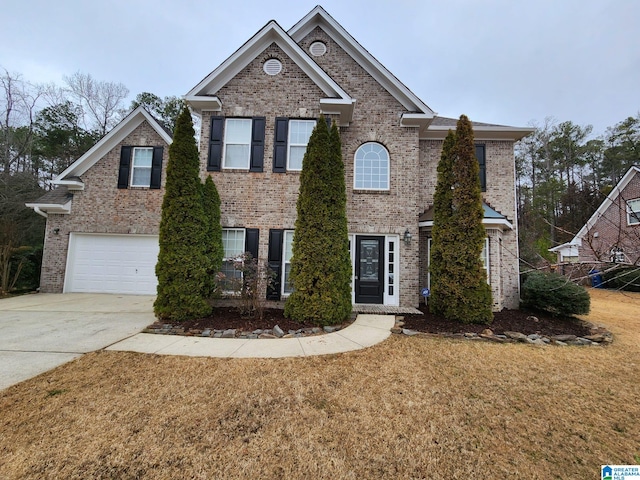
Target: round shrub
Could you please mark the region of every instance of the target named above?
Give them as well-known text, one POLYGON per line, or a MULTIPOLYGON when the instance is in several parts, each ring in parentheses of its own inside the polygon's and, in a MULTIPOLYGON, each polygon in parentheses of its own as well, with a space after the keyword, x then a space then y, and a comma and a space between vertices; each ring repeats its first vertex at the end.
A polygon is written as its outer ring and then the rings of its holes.
POLYGON ((571 315, 588 314, 590 309, 590 298, 588 293, 582 286, 572 283, 569 279, 554 273, 533 272, 527 275, 522 287, 522 307, 548 312, 557 315, 567 316, 571 315))

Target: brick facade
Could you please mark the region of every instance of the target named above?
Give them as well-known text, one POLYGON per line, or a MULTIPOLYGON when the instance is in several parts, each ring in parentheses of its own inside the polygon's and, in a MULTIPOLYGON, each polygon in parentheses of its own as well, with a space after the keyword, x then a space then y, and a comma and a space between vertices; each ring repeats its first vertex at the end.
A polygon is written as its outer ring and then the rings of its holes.
MULTIPOLYGON (((312 61, 345 92, 356 101, 349 125, 340 127, 346 176, 348 226, 350 234, 387 236, 397 247, 394 253, 397 269, 394 273, 397 304, 404 307, 416 307, 420 300, 420 287, 426 285, 428 231, 419 228, 418 218, 432 203, 436 180, 436 169, 442 146, 442 140, 420 140, 419 127, 400 126, 402 115, 416 111, 407 109, 388 87, 384 87, 329 34, 317 25, 297 43, 306 53, 313 42, 320 41, 326 45, 326 52, 320 56, 312 56, 312 61), (383 191, 354 190, 354 158, 357 148, 367 142, 378 142, 388 150, 390 161, 390 189, 383 191), (414 237, 409 243, 401 241, 406 230, 414 237)), ((273 173, 274 132, 276 116, 297 119, 317 119, 320 114, 320 100, 328 96, 286 52, 286 45, 273 41, 215 91, 207 91, 199 95, 219 99, 220 111, 201 110, 200 154, 202 178, 211 175, 221 196, 221 221, 224 228, 251 228, 259 230, 258 255, 260 262, 268 258, 269 229, 294 229, 300 172, 273 173), (223 168, 219 171, 207 171, 211 116, 251 118, 265 117, 264 159, 262 172, 223 168), (263 69, 264 62, 272 57, 281 60, 282 70, 276 75, 267 75, 263 69)), ((81 176, 86 189, 74 192, 71 214, 50 214, 48 218, 42 274, 42 291, 62 292, 70 232, 129 234, 158 234, 163 189, 116 189, 121 145, 154 146, 165 145, 160 135, 147 123, 143 123, 81 176)), ((491 280, 495 309, 518 307, 517 231, 491 228, 488 232, 490 243, 491 280)), ((484 200, 516 225, 513 141, 481 140, 486 146, 487 189, 484 200)), ((162 185, 168 152, 165 147, 162 185)))
POLYGON ((136 188, 118 189, 117 185, 121 146, 163 146, 162 186, 165 181, 165 169, 168 158, 168 147, 164 141, 148 123, 144 122, 113 148, 84 174, 80 177, 85 186, 83 190, 73 191, 71 214, 51 214, 47 217, 41 276, 41 291, 48 293, 59 293, 63 290, 69 240, 69 233, 153 234, 158 235, 163 189, 136 188))

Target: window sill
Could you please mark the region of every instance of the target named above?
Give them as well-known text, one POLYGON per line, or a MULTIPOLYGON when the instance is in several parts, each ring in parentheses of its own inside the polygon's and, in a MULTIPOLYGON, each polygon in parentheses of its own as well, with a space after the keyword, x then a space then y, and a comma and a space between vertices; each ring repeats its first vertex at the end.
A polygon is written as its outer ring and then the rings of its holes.
POLYGON ((354 189, 353 192, 355 194, 379 194, 388 195, 390 194, 390 190, 374 190, 358 189, 354 189))

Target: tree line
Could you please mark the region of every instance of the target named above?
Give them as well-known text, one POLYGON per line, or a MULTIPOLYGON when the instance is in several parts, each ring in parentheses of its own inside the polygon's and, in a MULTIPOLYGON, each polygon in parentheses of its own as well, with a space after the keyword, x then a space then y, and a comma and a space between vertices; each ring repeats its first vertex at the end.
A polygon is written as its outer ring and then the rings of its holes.
POLYGON ((631 166, 640 164, 640 112, 634 117, 629 117, 607 128, 604 134, 594 136, 592 125, 581 126, 570 121, 558 122, 549 117, 540 124, 534 124, 536 131, 516 144, 516 180, 520 251, 521 260, 531 267, 555 261, 555 257, 547 249, 569 241, 587 221, 631 166))

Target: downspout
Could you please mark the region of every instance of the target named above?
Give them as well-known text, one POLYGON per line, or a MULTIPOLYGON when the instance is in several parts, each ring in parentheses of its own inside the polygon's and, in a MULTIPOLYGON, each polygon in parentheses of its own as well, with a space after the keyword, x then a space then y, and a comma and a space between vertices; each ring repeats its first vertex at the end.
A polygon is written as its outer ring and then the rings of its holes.
POLYGON ((34 211, 38 214, 44 217, 44 218, 48 218, 48 214, 40 209, 38 206, 34 206, 34 211))

